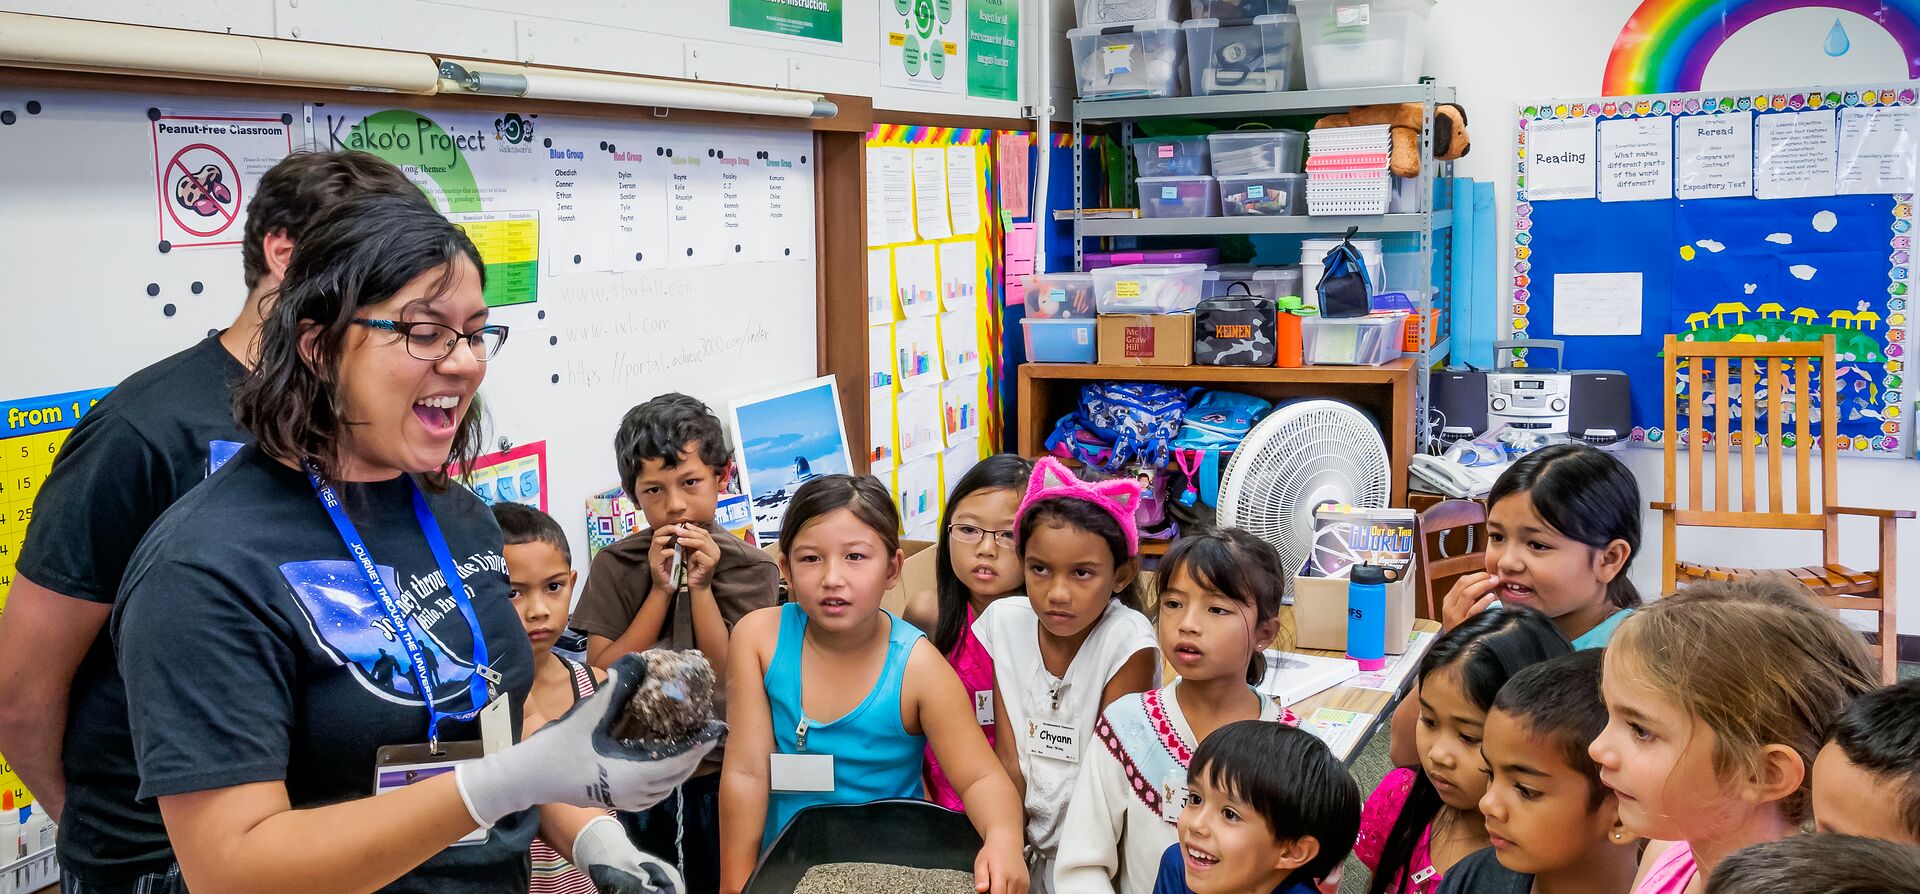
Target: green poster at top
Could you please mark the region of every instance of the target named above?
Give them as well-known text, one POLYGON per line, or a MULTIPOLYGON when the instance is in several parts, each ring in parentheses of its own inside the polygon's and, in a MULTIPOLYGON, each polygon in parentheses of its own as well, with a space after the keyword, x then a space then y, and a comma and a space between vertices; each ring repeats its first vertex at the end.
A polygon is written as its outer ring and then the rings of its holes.
POLYGON ((968 57, 967 74, 969 97, 1011 101, 1018 100, 1018 70, 1019 0, 971 0, 967 5, 968 57))
POLYGON ((729 0, 731 27, 839 43, 842 39, 842 19, 841 0, 729 0))

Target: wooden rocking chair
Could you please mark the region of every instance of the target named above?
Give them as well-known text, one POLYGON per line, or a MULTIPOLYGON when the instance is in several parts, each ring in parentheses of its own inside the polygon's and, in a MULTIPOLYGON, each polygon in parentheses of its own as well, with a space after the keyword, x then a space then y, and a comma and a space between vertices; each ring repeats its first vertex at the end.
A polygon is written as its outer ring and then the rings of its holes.
POLYGON ((1665 341, 1665 383, 1664 500, 1650 504, 1663 515, 1663 593, 1671 594, 1682 584, 1763 575, 1783 578, 1803 585, 1833 609, 1874 612, 1879 616, 1876 649, 1886 683, 1897 681, 1895 558, 1896 520, 1914 518, 1912 511, 1832 505, 1838 494, 1837 435, 1840 391, 1835 338, 1829 334, 1817 342, 1689 342, 1668 334, 1665 341), (1819 564, 1771 569, 1732 568, 1681 560, 1676 553, 1677 527, 1682 526, 1819 531, 1824 542, 1819 564), (1839 519, 1845 515, 1878 520, 1878 569, 1858 572, 1839 563, 1839 519), (1681 504, 1676 483, 1681 395, 1676 383, 1686 378, 1688 500, 1681 504), (1782 440, 1793 437, 1796 467, 1791 508, 1783 482, 1782 440), (1756 496, 1756 441, 1766 444, 1767 505, 1756 496), (1813 498, 1811 422, 1819 415, 1819 498, 1813 498), (1740 450, 1740 489, 1737 503, 1730 482, 1730 447, 1740 450), (1711 509, 1704 498, 1709 473, 1715 483, 1711 509), (1706 468, 1705 448, 1710 441, 1715 452, 1712 470, 1706 468), (1765 407, 1766 431, 1756 433, 1755 420, 1765 407), (1729 410, 1734 398, 1740 402, 1737 424, 1729 410), (1766 399, 1755 401, 1762 387, 1766 399))

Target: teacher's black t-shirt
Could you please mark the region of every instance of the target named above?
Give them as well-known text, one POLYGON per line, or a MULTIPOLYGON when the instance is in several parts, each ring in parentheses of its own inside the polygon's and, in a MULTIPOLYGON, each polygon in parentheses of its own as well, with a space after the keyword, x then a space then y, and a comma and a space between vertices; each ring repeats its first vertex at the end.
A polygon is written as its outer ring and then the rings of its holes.
MULTIPOLYGON (((247 370, 214 335, 128 377, 82 417, 60 450, 37 495, 16 571, 24 578, 69 597, 99 603, 112 603, 135 547, 162 513, 239 449, 246 437, 231 418, 230 391, 247 370)), ((83 657, 71 686, 62 756, 67 788, 57 847, 63 869, 94 888, 124 884, 141 875, 166 870, 173 858, 159 813, 151 802, 135 802, 137 778, 127 723, 126 699, 109 638, 102 632, 83 657)))
MULTIPOLYGON (((427 712, 410 673, 407 653, 303 473, 247 448, 163 515, 133 556, 111 624, 127 693, 142 799, 283 780, 295 809, 372 796, 379 747, 425 742, 427 712)), ((457 610, 415 517, 408 483, 399 479, 337 486, 342 501, 394 598, 413 619, 442 712, 466 710, 473 649, 468 623, 457 610)), ((493 668, 504 676, 517 734, 533 673, 532 654, 510 599, 500 533, 491 513, 472 493, 458 489, 425 493, 472 599, 493 668)), ((528 810, 498 822, 484 844, 450 847, 385 890, 397 892, 526 891, 529 882, 528 849, 538 818, 528 810)), ((442 740, 478 740, 478 721, 443 725, 442 740)))

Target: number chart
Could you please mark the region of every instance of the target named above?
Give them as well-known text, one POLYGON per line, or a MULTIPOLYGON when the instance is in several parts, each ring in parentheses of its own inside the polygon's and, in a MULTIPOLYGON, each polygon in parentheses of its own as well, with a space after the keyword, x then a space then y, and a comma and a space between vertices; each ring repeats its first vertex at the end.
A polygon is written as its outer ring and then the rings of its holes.
POLYGON ((76 422, 110 389, 101 388, 0 402, 0 419, 4 419, 4 428, 0 428, 0 612, 4 612, 6 597, 12 583, 15 565, 38 491, 56 455, 76 422))

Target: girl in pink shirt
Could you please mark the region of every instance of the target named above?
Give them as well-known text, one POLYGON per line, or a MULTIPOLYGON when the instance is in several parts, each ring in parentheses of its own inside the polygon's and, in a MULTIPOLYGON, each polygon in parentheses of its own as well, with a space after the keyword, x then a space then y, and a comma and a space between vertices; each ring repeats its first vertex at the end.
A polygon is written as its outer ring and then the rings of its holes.
POLYGON ((1690 586, 1623 621, 1607 650, 1602 687, 1610 722, 1589 748, 1604 783, 1618 794, 1621 823, 1633 834, 1654 841, 1643 858, 1635 894, 1699 894, 1715 864, 1743 846, 1788 837, 1810 818, 1810 770, 1827 728, 1854 698, 1877 686, 1875 664, 1860 636, 1798 586, 1773 578, 1690 586))
MULTIPOLYGON (((916 594, 904 612, 906 621, 931 633, 930 642, 947 658, 971 696, 976 716, 990 745, 995 741, 993 709, 994 671, 992 659, 972 631, 974 620, 992 601, 1021 593, 1024 578, 1015 542, 1014 519, 1033 467, 1029 461, 1014 454, 997 454, 980 461, 958 480, 949 496, 937 548, 935 589, 916 594)), ((926 755, 926 778, 929 801, 959 812, 965 808, 929 748, 926 755)))

